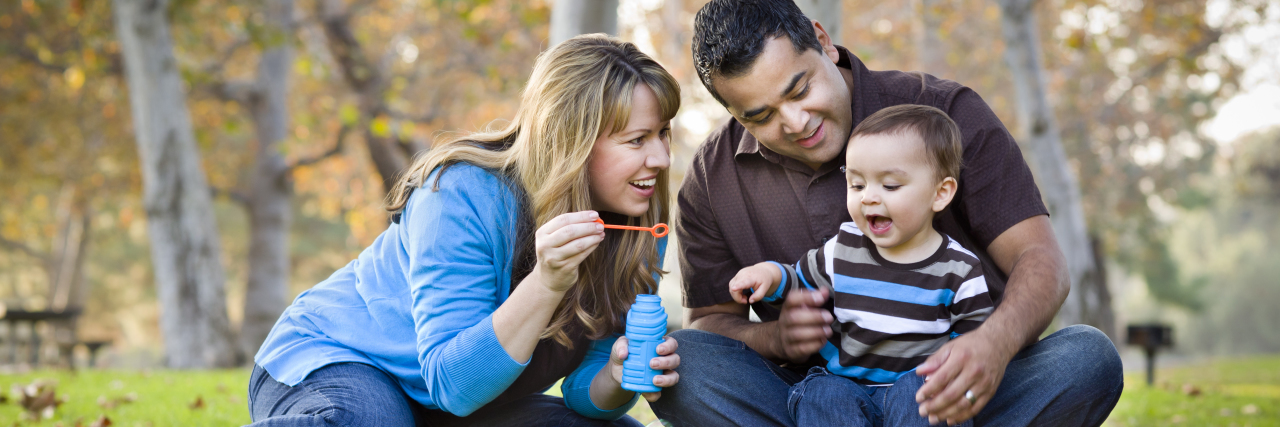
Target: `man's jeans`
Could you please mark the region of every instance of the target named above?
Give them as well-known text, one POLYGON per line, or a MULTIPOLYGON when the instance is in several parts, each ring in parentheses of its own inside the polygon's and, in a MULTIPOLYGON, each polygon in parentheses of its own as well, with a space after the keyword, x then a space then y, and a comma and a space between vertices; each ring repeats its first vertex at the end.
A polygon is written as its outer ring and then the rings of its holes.
MULTIPOLYGON (((1077 325, 1062 329, 1019 352, 1008 365, 996 394, 973 421, 976 426, 1098 426, 1104 421, 1119 399, 1123 387, 1122 366, 1116 348, 1103 333, 1089 326, 1077 325)), ((650 405, 659 417, 677 426, 763 425, 796 426, 789 405, 791 388, 806 377, 768 361, 739 341, 703 331, 681 330, 672 334, 679 344, 677 352, 681 359, 679 384, 664 390, 660 399, 650 405)), ((902 414, 918 416, 918 407, 912 406, 902 414)), ((884 425, 900 425, 893 419, 886 419, 884 425)), ((905 388, 900 400, 908 399, 905 388)), ((847 405, 858 405, 855 397, 847 405)), ((914 389, 909 398, 914 405, 914 389)), ((917 378, 913 373, 902 376, 917 378)))
POLYGON ((494 409, 482 409, 463 419, 442 411, 427 409, 408 397, 391 377, 373 366, 357 363, 338 363, 315 370, 296 386, 290 387, 275 380, 261 366, 255 366, 249 382, 249 407, 254 427, 289 426, 367 426, 371 427, 426 426, 611 426, 640 427, 639 423, 628 416, 613 422, 585 418, 567 407, 561 398, 536 393, 494 409))

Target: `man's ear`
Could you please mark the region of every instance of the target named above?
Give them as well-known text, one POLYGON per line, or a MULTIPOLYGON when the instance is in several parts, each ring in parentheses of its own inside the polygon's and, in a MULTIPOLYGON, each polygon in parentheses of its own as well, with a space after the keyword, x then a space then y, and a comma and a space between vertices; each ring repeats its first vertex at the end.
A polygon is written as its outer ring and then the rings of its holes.
POLYGON ((839 53, 836 49, 834 43, 831 39, 830 35, 826 32, 825 28, 816 20, 811 20, 818 41, 823 49, 822 53, 830 59, 834 63, 839 63, 839 53))
POLYGON ((940 212, 947 207, 954 197, 958 189, 958 183, 953 177, 946 177, 938 184, 932 204, 932 210, 935 212, 940 212))

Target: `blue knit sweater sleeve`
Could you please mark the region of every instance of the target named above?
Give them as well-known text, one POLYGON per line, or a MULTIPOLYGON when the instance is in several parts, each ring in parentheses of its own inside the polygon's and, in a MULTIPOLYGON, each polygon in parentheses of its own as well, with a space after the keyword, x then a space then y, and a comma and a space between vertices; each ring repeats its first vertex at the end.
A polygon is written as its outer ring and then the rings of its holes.
MULTIPOLYGON (((638 401, 639 393, 635 393, 631 400, 617 408, 606 410, 598 408, 590 399, 590 386, 595 377, 607 364, 614 344, 620 335, 615 334, 604 339, 592 341, 592 345, 582 363, 562 382, 561 391, 567 406, 582 415, 590 418, 606 420, 616 420, 626 414, 638 401)), ((667 237, 658 238, 657 244, 659 268, 663 265, 666 252, 667 237)), ((655 273, 655 280, 660 281, 661 277, 655 273)))
POLYGON ((407 253, 412 316, 422 377, 433 401, 440 409, 459 416, 466 416, 491 401, 514 382, 529 361, 513 361, 496 339, 491 315, 508 295, 510 271, 509 236, 512 195, 496 177, 485 170, 461 163, 448 169, 439 182, 439 191, 434 191, 435 173, 412 195, 402 217, 404 249, 407 253))
POLYGON ((615 334, 605 339, 592 341, 591 347, 580 366, 564 379, 561 386, 561 390, 566 406, 586 417, 605 420, 616 420, 626 414, 638 400, 639 394, 635 393, 630 401, 616 408, 606 410, 598 408, 590 399, 590 387, 596 375, 607 365, 612 347, 619 336, 615 334))

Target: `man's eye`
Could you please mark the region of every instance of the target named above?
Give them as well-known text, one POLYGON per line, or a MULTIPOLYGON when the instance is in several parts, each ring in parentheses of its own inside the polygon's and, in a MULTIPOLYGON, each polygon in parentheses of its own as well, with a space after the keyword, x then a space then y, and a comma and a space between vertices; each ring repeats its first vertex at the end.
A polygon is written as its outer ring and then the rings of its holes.
POLYGON ((811 86, 810 85, 806 85, 802 91, 796 94, 795 99, 801 99, 805 97, 809 92, 811 86))

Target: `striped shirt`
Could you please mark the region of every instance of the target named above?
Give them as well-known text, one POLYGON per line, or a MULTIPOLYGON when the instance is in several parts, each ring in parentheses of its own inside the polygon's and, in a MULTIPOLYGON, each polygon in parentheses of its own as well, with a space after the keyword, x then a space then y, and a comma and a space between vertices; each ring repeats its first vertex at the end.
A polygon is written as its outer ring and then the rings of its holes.
POLYGON ((827 370, 867 385, 890 385, 902 375, 913 370, 950 339, 975 329, 994 311, 979 258, 944 233, 943 243, 930 257, 916 263, 900 264, 884 260, 872 241, 861 232, 853 221, 841 224, 839 233, 819 248, 811 250, 793 266, 776 263, 785 273, 776 293, 765 300, 779 305, 790 290, 800 287, 832 289, 828 305, 834 312, 833 334, 820 353, 827 361, 827 370))

